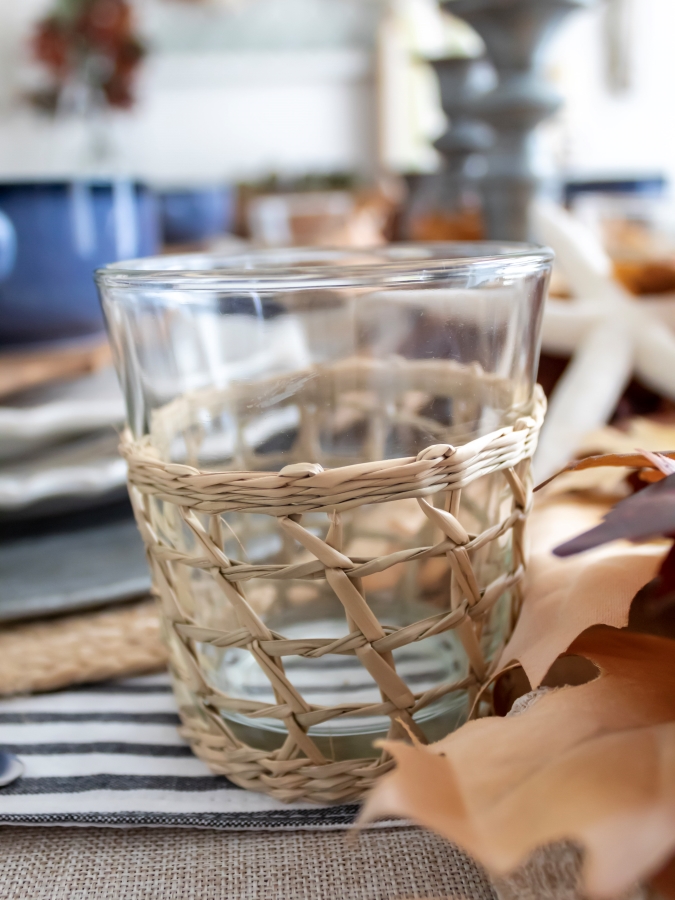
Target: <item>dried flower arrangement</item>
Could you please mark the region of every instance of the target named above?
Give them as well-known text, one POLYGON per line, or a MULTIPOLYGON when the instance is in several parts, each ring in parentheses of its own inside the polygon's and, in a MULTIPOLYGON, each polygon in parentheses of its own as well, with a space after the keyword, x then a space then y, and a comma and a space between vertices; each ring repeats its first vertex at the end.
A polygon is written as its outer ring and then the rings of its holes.
MULTIPOLYGON (((516 703, 507 717, 478 718, 431 747, 392 742, 385 744, 399 765, 372 791, 363 819, 403 815, 461 845, 497 877, 513 872, 542 847, 566 840, 576 843, 583 852, 582 887, 583 897, 615 898, 645 880, 660 897, 675 897, 675 538, 675 454, 639 451, 586 458, 543 490, 530 520, 533 545, 521 618, 495 669, 492 704, 501 717, 516 703), (637 493, 612 503, 633 488, 637 493), (627 480, 624 466, 634 471, 627 480)), ((618 436, 619 450, 626 436, 618 436)))
POLYGON ((49 87, 32 95, 32 101, 42 109, 56 111, 66 85, 76 82, 86 88, 100 103, 115 107, 128 108, 133 104, 133 80, 138 66, 145 54, 145 47, 136 33, 131 6, 124 0, 56 0, 53 10, 38 23, 31 46, 36 59, 49 69, 52 83, 49 87))

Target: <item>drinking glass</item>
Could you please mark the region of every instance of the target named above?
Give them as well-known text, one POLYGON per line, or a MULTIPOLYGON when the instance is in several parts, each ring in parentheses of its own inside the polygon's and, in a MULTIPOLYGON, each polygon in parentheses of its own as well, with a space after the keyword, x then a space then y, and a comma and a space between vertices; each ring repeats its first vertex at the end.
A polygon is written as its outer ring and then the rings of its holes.
MULTIPOLYGON (((131 490, 160 594, 181 713, 197 734, 215 713, 232 753, 246 747, 277 760, 304 754, 322 761, 373 759, 372 740, 394 733, 402 721, 423 740, 438 739, 464 720, 494 656, 510 632, 523 552, 520 545, 529 487, 526 465, 536 442, 535 387, 542 314, 553 254, 545 248, 513 244, 401 244, 375 250, 267 250, 220 258, 207 255, 170 256, 113 264, 96 273, 116 365, 127 403, 131 490), (463 470, 461 486, 414 472, 464 456, 483 452, 479 468, 463 470), (530 437, 510 463, 500 449, 524 427, 530 437), (365 605, 377 638, 350 611, 348 591, 365 605), (413 488, 393 474, 382 491, 382 472, 412 472, 413 488), (395 671, 401 690, 395 699, 383 665, 395 671), (335 580, 335 564, 350 584, 335 580), (314 483, 323 485, 321 497, 310 492, 314 483), (468 586, 461 565, 472 568, 468 586)), ((219 770, 255 789, 269 789, 227 762, 219 770)))

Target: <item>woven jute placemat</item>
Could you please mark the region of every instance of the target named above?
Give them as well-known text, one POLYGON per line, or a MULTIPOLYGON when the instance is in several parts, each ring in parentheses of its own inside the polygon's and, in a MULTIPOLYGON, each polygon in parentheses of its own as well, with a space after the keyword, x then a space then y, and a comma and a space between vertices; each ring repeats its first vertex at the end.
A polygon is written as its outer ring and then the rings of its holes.
POLYGON ((158 614, 154 600, 146 600, 106 610, 10 626, 0 631, 0 694, 5 695, 53 690, 79 683, 90 682, 160 670, 165 666, 166 652, 160 639, 158 614))

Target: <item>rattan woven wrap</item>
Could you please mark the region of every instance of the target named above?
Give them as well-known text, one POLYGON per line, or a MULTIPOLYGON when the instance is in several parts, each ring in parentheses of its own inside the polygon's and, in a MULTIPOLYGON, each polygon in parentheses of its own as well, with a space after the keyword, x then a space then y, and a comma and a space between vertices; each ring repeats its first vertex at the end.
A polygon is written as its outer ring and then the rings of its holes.
MULTIPOLYGON (((337 367, 307 382, 306 396, 296 390, 293 399, 303 412, 294 446, 273 464, 290 462, 278 471, 201 471, 194 466, 166 462, 174 435, 183 435, 188 457, 197 458, 199 434, 194 440, 196 411, 246 408, 255 386, 187 395, 154 412, 149 435, 137 441, 125 432, 121 448, 129 467, 130 493, 162 607, 173 672, 179 696, 183 730, 195 753, 213 768, 241 786, 286 800, 342 801, 360 796, 393 764, 387 753, 374 750, 371 758, 333 760, 326 757, 307 729, 344 716, 389 716, 390 736, 426 738, 412 716, 446 695, 462 690, 474 699, 491 675, 480 637, 485 620, 498 600, 509 590, 519 606, 519 585, 525 570, 524 530, 531 501, 530 464, 545 411, 544 393, 537 387, 530 406, 510 425, 458 447, 439 442, 406 459, 372 458, 383 446, 376 420, 366 441, 368 462, 327 468, 301 459, 322 459, 316 421, 326 398, 374 377, 359 361, 354 368, 337 367), (247 595, 247 583, 254 578, 273 582, 325 580, 343 606, 346 620, 344 637, 291 640, 271 630, 247 595), (381 625, 367 601, 363 579, 398 566, 435 558, 446 560, 449 573, 447 604, 439 613, 399 628, 381 625), (343 528, 345 510, 414 497, 436 542, 372 557, 351 557, 345 553, 343 528), (354 654, 379 687, 382 702, 366 706, 347 702, 334 707, 308 703, 285 674, 284 656, 318 659, 328 654, 354 654), (469 660, 468 672, 458 680, 415 694, 397 672, 392 651, 455 628, 469 660), (273 517, 283 536, 305 549, 302 562, 256 565, 229 557, 224 550, 227 525, 221 515, 232 512, 273 517), (197 645, 248 649, 269 680, 276 698, 274 703, 231 697, 216 689, 201 665, 197 645), (468 533, 459 520, 463 488, 499 471, 511 496, 509 515, 477 535, 468 533), (214 627, 199 619, 190 572, 207 573, 236 621, 231 627, 214 627), (287 736, 276 750, 262 750, 247 745, 233 730, 226 714, 283 722, 287 736), (477 551, 511 533, 510 569, 482 586, 473 565, 477 551), (323 539, 302 524, 306 513, 326 513, 329 525, 323 539), (188 530, 189 544, 175 536, 188 530)), ((493 399, 503 387, 501 379, 448 362, 407 363, 406 385, 456 397, 464 391, 472 404, 481 390, 493 399)), ((240 440, 237 460, 261 465, 240 440)), ((396 392, 395 377, 388 373, 388 386, 396 392)), ((411 414, 404 410, 398 413, 410 422, 411 414)))

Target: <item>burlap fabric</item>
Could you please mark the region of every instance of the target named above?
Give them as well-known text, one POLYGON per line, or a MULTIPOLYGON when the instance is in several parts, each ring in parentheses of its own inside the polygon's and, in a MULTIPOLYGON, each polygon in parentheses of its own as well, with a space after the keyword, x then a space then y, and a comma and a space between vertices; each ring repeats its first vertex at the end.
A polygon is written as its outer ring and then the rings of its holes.
POLYGON ((304 832, 289 834, 236 833, 225 835, 212 831, 147 829, 139 830, 36 828, 0 828, 0 897, 4 900, 403 900, 407 898, 452 898, 458 900, 493 900, 495 896, 484 873, 459 850, 427 832, 414 829, 378 830, 355 836, 342 831, 322 833, 304 832))
MULTIPOLYGON (((582 852, 576 844, 562 842, 536 851, 524 866, 508 878, 501 879, 494 884, 498 900, 588 900, 579 889, 580 872, 582 863, 582 852)), ((648 889, 637 885, 617 900, 660 900, 655 896, 650 894, 648 889)))
MULTIPOLYGON (((581 854, 574 845, 563 844, 537 851, 527 865, 510 877, 491 884, 485 873, 458 849, 430 833, 411 828, 371 830, 356 837, 343 831, 280 833, 222 833, 205 830, 34 828, 0 828, 0 897, 4 900, 405 900, 415 898, 443 898, 447 900, 584 900, 578 888, 581 854)), ((646 890, 637 887, 619 900, 655 900, 646 890)))

